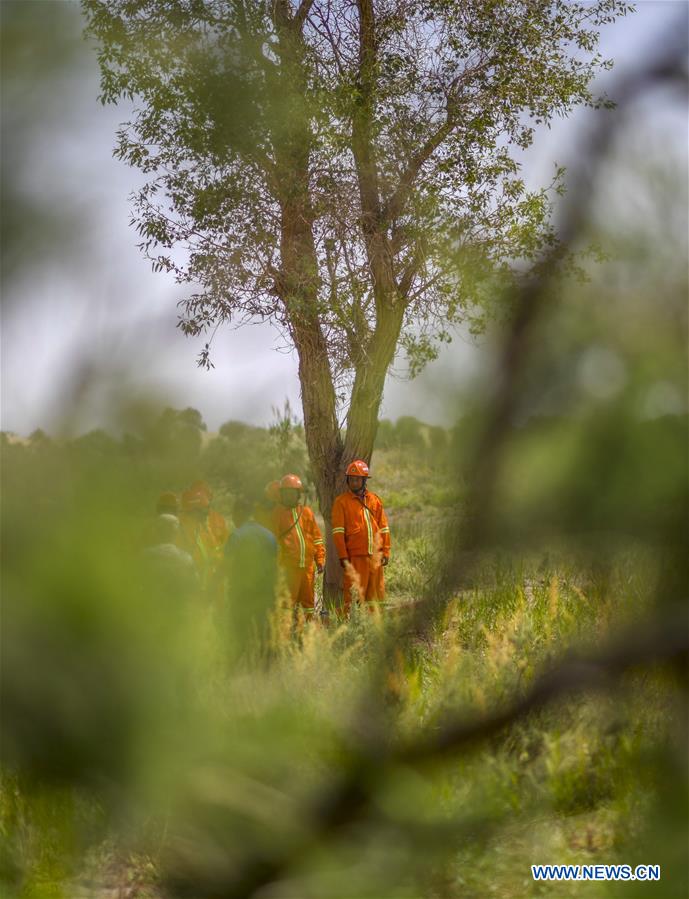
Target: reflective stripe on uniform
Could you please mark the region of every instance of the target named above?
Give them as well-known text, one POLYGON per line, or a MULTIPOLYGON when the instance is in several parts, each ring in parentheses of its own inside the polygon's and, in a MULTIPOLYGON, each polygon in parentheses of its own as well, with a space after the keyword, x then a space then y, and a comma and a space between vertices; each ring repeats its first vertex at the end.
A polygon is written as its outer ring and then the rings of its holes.
POLYGON ((299 516, 294 508, 292 512, 296 532, 299 540, 300 548, 300 555, 299 568, 305 568, 306 550, 306 545, 303 533, 299 521, 299 516))
POLYGON ((203 541, 201 533, 199 532, 196 537, 196 544, 205 562, 208 560, 208 552, 204 542, 203 541))
POLYGON ((369 555, 372 555, 374 550, 373 531, 370 518, 370 514, 367 507, 364 505, 364 515, 366 523, 368 534, 368 551, 369 555))
POLYGON ((335 533, 344 533, 346 528, 342 527, 335 527, 337 528, 332 528, 333 535, 335 533))
POLYGON ((389 533, 390 531, 389 527, 384 527, 380 529, 380 533, 389 533))

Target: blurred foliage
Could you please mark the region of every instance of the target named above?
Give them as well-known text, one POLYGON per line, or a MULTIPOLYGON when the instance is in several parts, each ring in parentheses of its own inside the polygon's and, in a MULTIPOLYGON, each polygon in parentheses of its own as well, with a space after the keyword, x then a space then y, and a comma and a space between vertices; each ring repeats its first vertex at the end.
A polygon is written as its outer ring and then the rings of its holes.
MULTIPOLYGON (((147 864, 158 890, 161 877, 191 895, 214 895, 252 853, 299 847, 311 824, 297 811, 308 795, 348 767, 354 734, 350 724, 384 640, 383 620, 365 615, 328 630, 304 623, 298 640, 290 637, 291 621, 278 611, 273 624, 273 661, 268 669, 241 664, 227 676, 224 660, 229 643, 241 637, 223 630, 219 612, 197 597, 187 610, 130 583, 136 559, 111 532, 84 531, 83 519, 117 520, 115 496, 104 509, 82 494, 67 525, 63 509, 51 532, 12 562, 4 584, 6 632, 13 638, 4 658, 4 766, 0 823, 6 851, 2 876, 9 896, 67 895, 106 836, 115 841, 111 859, 98 863, 98 883, 129 870, 140 896, 148 895, 147 864)), ((640 674, 619 684, 617 696, 564 702, 520 725, 484 750, 414 770, 392 769, 376 785, 376 810, 370 819, 296 861, 289 881, 273 885, 278 895, 417 896, 480 895, 487 889, 509 896, 516 877, 525 896, 543 894, 529 879, 529 863, 546 857, 565 862, 659 862, 671 888, 683 889, 683 811, 667 814, 670 796, 686 788, 679 683, 667 674, 640 674)), ((429 640, 417 645, 412 658, 397 657, 388 673, 389 719, 402 735, 435 729, 450 710, 481 711, 528 687, 545 661, 568 646, 604 641, 620 616, 639 617, 653 601, 658 559, 632 546, 613 559, 613 578, 603 595, 584 558, 552 552, 550 561, 506 558, 485 563, 482 587, 452 601, 429 640)), ((437 557, 432 541, 400 540, 388 583, 395 597, 414 598, 437 557)), ((591 885, 594 895, 611 895, 601 884, 591 885)))
POLYGON ((80 234, 80 221, 67 221, 64 209, 55 208, 45 196, 35 189, 31 165, 35 160, 32 151, 37 141, 45 141, 51 122, 69 112, 70 90, 73 80, 82 76, 88 63, 83 54, 80 17, 75 3, 4 1, 0 6, 0 99, 2 164, 0 190, 2 197, 2 215, 0 219, 0 244, 2 248, 2 278, 5 283, 38 257, 64 251, 75 234, 80 234), (44 89, 46 84, 53 86, 50 91, 44 89))
MULTIPOLYGON (((95 891, 127 887, 133 896, 218 895, 253 854, 296 853, 289 877, 270 888, 279 896, 410 896, 510 895, 543 896, 527 866, 544 858, 573 863, 660 862, 669 897, 684 890, 684 811, 671 798, 686 788, 681 682, 669 672, 641 673, 617 684, 615 695, 564 701, 514 727, 483 749, 420 768, 393 767, 375 782, 376 808, 365 820, 330 839, 313 833, 302 804, 355 763, 357 712, 396 618, 355 614, 350 622, 326 629, 301 621, 295 634, 291 616, 278 608, 272 617, 269 667, 248 655, 245 634, 227 631, 224 608, 203 595, 174 603, 151 582, 140 564, 144 522, 152 517, 162 470, 190 477, 188 425, 204 435, 199 413, 166 409, 135 437, 117 439, 98 431, 67 442, 36 433, 27 441, 3 434, 4 522, 3 780, 0 789, 0 832, 3 838, 2 877, 7 896, 79 896, 91 877, 95 891)), ((601 644, 625 620, 636 620, 652 608, 663 561, 646 531, 603 552, 609 570, 601 579, 599 551, 555 540, 556 529, 547 530, 547 550, 486 552, 479 585, 456 597, 428 636, 391 660, 386 679, 386 724, 404 738, 439 728, 449 711, 481 712, 528 688, 548 660, 570 647, 601 644)), ((442 535, 458 508, 430 501, 434 491, 452 489, 448 476, 422 464, 423 453, 395 447, 375 455, 376 490, 387 500, 395 539, 387 589, 400 609, 425 593, 431 573, 441 563, 442 535), (395 500, 400 485, 417 495, 417 511, 395 500)), ((276 457, 270 431, 229 421, 196 455, 197 472, 215 485, 247 487, 251 465, 276 457), (210 473, 222 459, 225 467, 216 481, 210 473)), ((617 895, 611 885, 587 884, 594 896, 617 895)))
POLYGON ((274 421, 269 427, 269 433, 272 440, 274 453, 280 472, 283 473, 291 471, 295 466, 302 470, 307 467, 306 449, 304 429, 291 408, 289 400, 285 399, 282 410, 273 406, 274 421))

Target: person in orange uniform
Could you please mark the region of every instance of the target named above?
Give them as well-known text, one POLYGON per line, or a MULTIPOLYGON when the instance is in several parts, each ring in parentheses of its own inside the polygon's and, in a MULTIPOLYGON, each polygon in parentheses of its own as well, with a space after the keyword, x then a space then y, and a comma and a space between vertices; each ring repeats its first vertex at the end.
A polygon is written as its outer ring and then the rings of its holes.
POLYGON ((388 564, 390 556, 390 532, 382 502, 377 495, 367 490, 366 484, 370 474, 368 466, 363 460, 355 460, 346 469, 348 491, 336 497, 332 510, 332 529, 334 542, 340 563, 344 569, 344 609, 349 610, 354 595, 360 601, 384 600, 384 585, 383 568, 388 564))
POLYGON ((222 514, 212 508, 213 493, 208 484, 204 481, 196 481, 191 485, 190 490, 207 497, 207 508, 206 525, 212 538, 213 547, 217 554, 222 555, 222 550, 229 536, 229 529, 226 520, 222 514))
POLYGON ((200 572, 206 567, 209 556, 212 552, 212 536, 207 528, 208 506, 208 498, 202 493, 189 488, 182 492, 179 515, 180 527, 180 544, 193 558, 200 572))
POLYGON ((272 530, 273 524, 273 518, 275 507, 280 503, 280 480, 275 480, 268 483, 265 487, 262 500, 257 503, 254 513, 254 520, 261 525, 269 530, 272 530))
POLYGON ((203 588, 208 588, 218 579, 218 573, 222 571, 223 547, 228 535, 228 528, 223 516, 210 508, 212 493, 204 482, 196 482, 191 487, 183 492, 181 498, 181 511, 179 516, 181 533, 181 547, 190 553, 196 564, 203 588))
POLYGON ((299 502, 303 489, 302 481, 297 475, 287 474, 280 480, 280 502, 274 509, 271 529, 278 540, 280 565, 284 573, 292 605, 299 605, 307 609, 313 609, 315 600, 315 568, 320 575, 324 571, 325 553, 323 537, 311 509, 299 502))

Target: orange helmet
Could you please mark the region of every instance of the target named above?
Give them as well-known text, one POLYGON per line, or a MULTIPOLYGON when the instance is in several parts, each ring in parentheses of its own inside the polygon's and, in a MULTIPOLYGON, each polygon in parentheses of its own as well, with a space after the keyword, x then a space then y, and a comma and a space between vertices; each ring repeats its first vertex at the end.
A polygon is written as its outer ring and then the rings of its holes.
POLYGON ((189 512, 201 509, 207 509, 210 504, 210 498, 207 493, 189 488, 182 493, 181 500, 182 512, 189 512))
POLYGON ((158 499, 156 509, 159 514, 176 514, 179 506, 178 499, 175 493, 169 491, 161 493, 158 499))
POLYGON ((303 490, 303 484, 300 478, 294 474, 288 474, 283 476, 279 483, 280 489, 291 489, 303 490))
POLYGON ((189 488, 192 492, 204 495, 207 497, 209 504, 213 497, 213 493, 210 487, 206 482, 202 480, 198 480, 193 483, 189 488))
POLYGON ((346 475, 349 476, 362 477, 366 478, 370 477, 369 468, 365 461, 361 460, 355 460, 349 464, 346 470, 346 475))
POLYGON ((278 503, 280 498, 279 491, 281 482, 278 480, 273 480, 266 485, 264 491, 264 498, 270 502, 278 503))

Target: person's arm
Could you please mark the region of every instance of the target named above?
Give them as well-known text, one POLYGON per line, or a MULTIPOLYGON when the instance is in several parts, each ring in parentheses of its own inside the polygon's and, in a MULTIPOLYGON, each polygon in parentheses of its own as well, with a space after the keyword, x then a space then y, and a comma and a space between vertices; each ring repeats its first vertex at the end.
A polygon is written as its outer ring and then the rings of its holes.
POLYGON ((384 566, 389 561, 391 548, 390 531, 386 514, 381 501, 379 499, 379 512, 378 521, 380 529, 381 541, 381 552, 384 566))
POLYGON ((309 510, 309 528, 311 537, 314 547, 314 560, 320 574, 323 569, 325 562, 325 550, 323 537, 312 510, 309 510))
POLYGON ((345 538, 345 517, 343 504, 336 497, 332 510, 332 530, 335 547, 341 564, 348 560, 348 556, 345 538))

